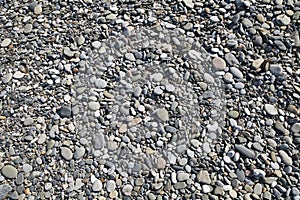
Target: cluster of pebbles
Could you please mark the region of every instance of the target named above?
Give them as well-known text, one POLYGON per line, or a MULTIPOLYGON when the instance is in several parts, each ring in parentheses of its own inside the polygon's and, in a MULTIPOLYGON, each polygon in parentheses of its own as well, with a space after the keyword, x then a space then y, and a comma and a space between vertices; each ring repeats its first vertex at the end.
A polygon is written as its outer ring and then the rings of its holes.
POLYGON ((0 1, 0 186, 0 199, 177 199, 283 199, 300 200, 300 50, 300 3, 295 0, 229 1, 209 1, 195 0, 137 1, 133 0, 115 1, 76 0, 62 1, 0 1))

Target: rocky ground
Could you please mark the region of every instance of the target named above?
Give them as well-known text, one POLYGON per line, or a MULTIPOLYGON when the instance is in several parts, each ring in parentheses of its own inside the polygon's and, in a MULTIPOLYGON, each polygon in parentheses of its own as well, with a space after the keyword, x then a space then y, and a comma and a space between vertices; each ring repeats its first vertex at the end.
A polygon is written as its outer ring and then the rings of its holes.
POLYGON ((92 0, 12 1, 0 0, 0 172, 0 199, 177 199, 300 199, 300 99, 300 25, 300 3, 295 0, 223 1, 184 0, 180 1, 154 1, 148 0, 98 1, 92 0))

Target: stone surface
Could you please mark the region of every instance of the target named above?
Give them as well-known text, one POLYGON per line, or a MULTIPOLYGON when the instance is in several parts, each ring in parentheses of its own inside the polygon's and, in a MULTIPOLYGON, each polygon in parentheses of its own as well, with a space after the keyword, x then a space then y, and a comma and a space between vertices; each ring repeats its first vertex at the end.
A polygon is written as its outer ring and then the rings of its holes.
POLYGON ((17 177, 18 173, 18 172, 17 168, 11 165, 5 165, 1 170, 2 175, 6 177, 7 178, 13 179, 17 177))

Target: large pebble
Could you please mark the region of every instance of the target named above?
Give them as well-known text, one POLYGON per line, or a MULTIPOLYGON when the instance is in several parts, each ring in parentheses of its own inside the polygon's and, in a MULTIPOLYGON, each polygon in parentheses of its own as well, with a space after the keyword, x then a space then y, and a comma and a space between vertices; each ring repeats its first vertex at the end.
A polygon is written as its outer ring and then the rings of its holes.
POLYGON ((122 193, 127 196, 131 196, 132 190, 133 190, 133 186, 129 184, 125 184, 127 185, 124 185, 122 189, 122 193))
POLYGON ((291 166, 293 164, 293 160, 292 159, 285 151, 281 150, 279 150, 279 154, 281 158, 283 163, 289 166, 291 166))
POLYGON ((61 147, 61 155, 64 159, 69 161, 70 159, 71 161, 73 157, 73 153, 71 149, 67 147, 61 147))
POLYGON ((213 66, 215 70, 220 71, 224 70, 226 67, 226 63, 223 59, 219 57, 215 57, 212 61, 212 66, 213 66))
POLYGON ((106 184, 106 190, 109 192, 111 192, 115 190, 116 186, 116 185, 115 181, 111 180, 109 180, 106 184))
POLYGON ((236 67, 231 67, 230 70, 231 74, 235 77, 239 79, 242 79, 243 77, 243 73, 236 67))
POLYGON ((236 144, 235 147, 236 150, 243 155, 248 158, 255 159, 256 156, 254 151, 250 149, 249 149, 243 145, 240 145, 236 144))
POLYGON ((1 170, 3 176, 7 177, 5 178, 10 178, 12 179, 17 177, 18 173, 18 171, 14 166, 10 165, 6 165, 2 168, 2 172, 1 170))
POLYGON ((10 82, 13 76, 13 74, 11 73, 7 73, 7 74, 3 76, 2 80, 2 84, 3 82, 5 84, 10 82))
POLYGON ((96 179, 93 184, 92 186, 92 190, 95 192, 98 192, 102 190, 103 186, 102 182, 98 179, 96 179))
POLYGON ((10 45, 12 41, 10 40, 12 39, 6 38, 1 42, 1 47, 6 47, 10 45))
POLYGON ((159 109, 156 111, 156 115, 160 120, 164 121, 168 121, 169 119, 169 114, 167 110, 165 109, 159 109))
POLYGON ((7 199, 8 192, 9 193, 12 189, 12 187, 11 186, 7 184, 2 184, 4 185, 0 185, 0 199, 7 199))
POLYGON ((95 111, 100 109, 100 103, 96 102, 89 102, 88 105, 89 109, 95 111))
POLYGON ((300 131, 300 123, 296 123, 291 126, 291 131, 295 133, 299 133, 300 131))
POLYGON ((200 183, 207 184, 211 184, 212 181, 211 180, 209 172, 206 170, 201 170, 197 175, 197 179, 200 183))
POLYGON ((191 9, 194 8, 194 4, 192 0, 183 0, 184 3, 186 7, 191 8, 191 9))
POLYGON ((270 115, 277 115, 278 113, 277 109, 275 108, 276 107, 270 104, 265 104, 264 109, 265 107, 266 112, 270 115))

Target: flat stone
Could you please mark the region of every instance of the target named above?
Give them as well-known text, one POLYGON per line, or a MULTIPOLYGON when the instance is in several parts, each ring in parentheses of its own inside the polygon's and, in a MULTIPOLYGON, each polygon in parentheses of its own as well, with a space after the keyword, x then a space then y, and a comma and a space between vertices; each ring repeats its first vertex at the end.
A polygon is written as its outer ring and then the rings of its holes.
POLYGON ((152 80, 152 81, 156 82, 160 82, 163 78, 163 74, 161 73, 155 73, 154 75, 153 73, 152 80))
POLYGON ((287 50, 286 46, 285 45, 282 41, 278 40, 275 40, 274 43, 277 47, 279 49, 283 51, 287 50))
POLYGON ((202 188, 202 192, 205 193, 210 193, 212 190, 211 186, 207 185, 203 185, 202 188))
POLYGON ((235 147, 236 150, 243 155, 248 158, 255 159, 255 153, 254 151, 249 149, 243 145, 240 145, 236 144, 235 147))
POLYGON ((231 65, 236 65, 234 64, 238 65, 239 63, 239 62, 235 56, 231 53, 226 53, 225 55, 225 59, 228 64, 231 65))
POLYGON ((283 150, 279 150, 279 154, 281 158, 283 163, 289 166, 292 166, 293 162, 292 158, 284 151, 283 150))
POLYGON ((165 159, 160 157, 160 158, 157 159, 157 168, 160 169, 164 169, 166 167, 166 163, 165 159))
POLYGON ((7 83, 8 83, 12 80, 13 74, 11 73, 7 73, 7 74, 3 76, 2 81, 2 83, 6 84, 7 83))
POLYGON ((33 168, 29 163, 28 165, 27 163, 23 165, 22 168, 25 174, 30 173, 33 169, 33 168))
POLYGON ((283 73, 283 69, 281 65, 277 64, 271 64, 269 69, 272 74, 276 76, 278 76, 282 74, 283 73))
POLYGON ((192 0, 183 0, 184 5, 187 7, 192 9, 193 7, 194 9, 194 4, 192 0))
POLYGON ((223 59, 219 57, 215 57, 214 59, 213 57, 212 64, 213 68, 218 71, 223 71, 226 67, 226 63, 224 59, 223 61, 223 59))
POLYGON ((25 74, 19 71, 17 71, 13 74, 13 78, 18 79, 22 79, 23 78, 25 74))
POLYGON ((82 35, 80 35, 77 41, 77 44, 80 45, 84 44, 85 40, 85 37, 82 35))
POLYGON ((284 126, 282 122, 278 121, 276 121, 275 126, 276 129, 280 132, 285 135, 288 135, 289 134, 289 130, 287 130, 284 126))
POLYGON ((251 22, 252 21, 247 18, 243 18, 242 20, 242 24, 247 28, 253 27, 253 23, 251 22))
POLYGON ((92 143, 95 149, 102 149, 104 146, 105 142, 104 135, 101 133, 98 134, 93 137, 92 143))
POLYGON ((30 117, 29 117, 25 119, 24 122, 24 126, 28 126, 33 124, 34 120, 30 117))
POLYGON ((199 183, 207 184, 211 184, 211 179, 208 171, 206 170, 201 170, 197 175, 197 181, 201 182, 199 183))
POLYGON ((177 175, 177 180, 180 182, 185 181, 189 179, 189 174, 184 172, 178 172, 177 175))
POLYGON ((65 117, 68 118, 71 116, 71 108, 67 106, 62 106, 58 111, 59 116, 63 118, 65 117))
POLYGON ((71 160, 72 160, 73 156, 73 153, 71 149, 67 147, 61 147, 61 155, 64 159, 68 161, 71 160))
POLYGON ((78 160, 78 159, 82 158, 85 153, 85 148, 83 147, 76 147, 75 150, 74 155, 74 159, 78 160))
POLYGON ((0 184, 0 199, 7 199, 8 196, 6 195, 8 195, 11 190, 12 192, 12 187, 10 185, 6 184, 2 184, 1 186, 0 184))
POLYGON ((215 82, 214 77, 211 75, 207 73, 204 73, 204 77, 203 77, 206 83, 211 84, 215 82))
POLYGON ((269 115, 274 115, 272 116, 277 115, 278 115, 278 111, 277 110, 273 105, 269 104, 265 104, 264 107, 266 111, 269 115))
POLYGON ((236 67, 231 67, 230 70, 231 74, 235 77, 239 79, 242 79, 243 77, 243 73, 236 67))
POLYGON ((111 192, 115 190, 116 186, 116 185, 115 181, 111 180, 109 180, 106 184, 106 190, 109 192, 111 192))
POLYGON ((236 199, 238 195, 236 191, 232 189, 233 190, 229 190, 229 194, 231 198, 236 199))
POLYGON ((97 49, 101 47, 101 43, 98 41, 93 41, 92 43, 92 47, 97 49))
POLYGON ((129 184, 125 184, 127 185, 124 185, 122 189, 122 193, 127 196, 131 196, 132 190, 133 190, 133 186, 129 184))
POLYGON ((92 186, 92 190, 95 192, 98 192, 102 190, 103 186, 102 182, 98 179, 96 179, 93 184, 92 186))
POLYGON ((107 83, 108 82, 103 79, 96 79, 94 83, 96 87, 101 89, 106 88, 107 84, 107 83))
POLYGON ((41 14, 42 12, 42 6, 40 5, 36 5, 34 8, 34 14, 37 15, 41 14))
POLYGON ((262 192, 263 187, 262 186, 260 183, 258 183, 254 186, 254 190, 253 190, 255 194, 260 195, 262 192))
POLYGON ((276 18, 276 19, 279 23, 281 25, 289 25, 291 21, 290 17, 286 16, 288 15, 282 14, 280 16, 279 14, 276 18))
POLYGON ((294 133, 299 133, 300 131, 300 123, 296 123, 291 126, 291 131, 294 133))
POLYGON ((260 68, 262 64, 263 64, 265 60, 263 58, 259 58, 257 59, 252 62, 252 66, 256 69, 260 68))
POLYGON ((69 47, 64 47, 63 51, 64 55, 71 58, 72 57, 75 55, 75 51, 74 53, 69 47))
POLYGON ((5 38, 1 43, 1 47, 6 47, 10 45, 12 41, 10 38, 5 38))
POLYGON ((100 108, 100 103, 98 102, 89 102, 88 104, 88 108, 93 111, 99 110, 100 108))
POLYGON ((177 182, 176 184, 175 182, 174 189, 177 190, 178 190, 186 188, 186 183, 184 182, 177 182))
POLYGON ((239 112, 234 110, 233 111, 229 111, 228 114, 229 117, 236 119, 239 117, 239 112))
POLYGON ((165 109, 159 109, 155 112, 156 114, 156 115, 160 120, 164 121, 168 121, 169 119, 169 114, 167 110, 165 109))
POLYGON ((7 178, 13 179, 17 177, 18 173, 18 171, 14 166, 10 165, 5 165, 2 169, 1 171, 3 176, 7 178))
POLYGON ((26 24, 24 27, 23 33, 24 32, 26 34, 30 33, 32 31, 33 25, 31 24, 26 24))
POLYGON ((126 59, 130 61, 135 62, 136 60, 136 59, 133 53, 126 53, 125 56, 126 59))

